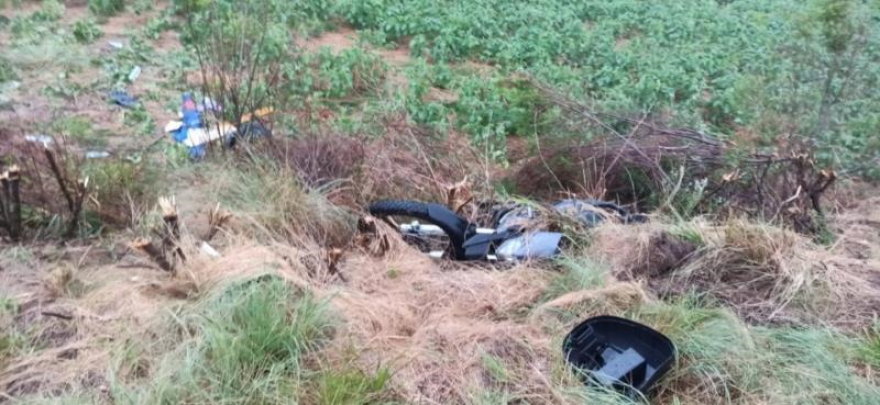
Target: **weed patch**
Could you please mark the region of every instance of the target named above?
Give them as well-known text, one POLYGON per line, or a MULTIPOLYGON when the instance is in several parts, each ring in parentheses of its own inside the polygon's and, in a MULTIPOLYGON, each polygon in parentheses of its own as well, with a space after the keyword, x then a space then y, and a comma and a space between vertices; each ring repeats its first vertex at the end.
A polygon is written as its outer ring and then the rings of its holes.
POLYGON ((125 2, 122 0, 88 0, 88 8, 90 12, 99 17, 106 18, 117 14, 125 9, 125 2))
POLYGON ((560 268, 560 273, 553 278, 544 294, 545 299, 552 299, 574 291, 593 289, 603 286, 606 282, 609 275, 609 270, 606 264, 586 256, 582 257, 573 257, 565 256, 557 262, 560 268))
POLYGON ((257 156, 253 156, 225 167, 223 176, 215 176, 212 187, 215 191, 218 200, 231 209, 251 221, 252 229, 258 235, 267 233, 293 241, 313 239, 325 245, 345 246, 353 235, 353 219, 347 210, 330 203, 329 199, 339 184, 331 183, 315 188, 303 184, 295 170, 280 163, 257 156))
POLYGON ((89 44, 94 42, 103 35, 103 34, 96 22, 90 19, 84 19, 76 22, 72 28, 72 33, 77 42, 85 44, 89 44))
POLYGON ((163 357, 144 385, 119 386, 115 389, 131 404, 198 402, 247 403, 281 403, 297 397, 304 375, 305 358, 311 354, 332 336, 334 320, 324 304, 305 294, 295 291, 278 277, 263 277, 232 285, 206 298, 195 312, 183 314, 180 333, 187 338, 177 347, 163 357))
POLYGON ((856 351, 852 339, 829 330, 786 328, 750 328, 741 323, 735 315, 725 310, 713 309, 693 297, 676 302, 645 307, 636 311, 636 317, 654 326, 672 338, 679 350, 679 358, 676 367, 658 393, 661 399, 673 403, 714 403, 720 401, 736 404, 760 403, 791 404, 871 404, 880 391, 861 377, 849 366, 856 351))
POLYGON ((9 60, 4 57, 0 58, 0 83, 16 80, 19 78, 12 64, 9 60))

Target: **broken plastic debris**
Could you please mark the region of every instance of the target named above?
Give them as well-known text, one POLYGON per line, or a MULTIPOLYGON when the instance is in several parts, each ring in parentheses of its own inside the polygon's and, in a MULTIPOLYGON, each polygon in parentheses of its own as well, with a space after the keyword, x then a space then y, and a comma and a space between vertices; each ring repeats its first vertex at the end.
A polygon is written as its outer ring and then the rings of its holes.
POLYGON ((26 135, 25 138, 26 141, 34 143, 39 143, 46 147, 53 143, 53 138, 47 135, 41 134, 34 134, 32 135, 26 135))
POLYGON ((167 133, 178 131, 183 126, 183 122, 181 121, 170 121, 164 126, 164 131, 167 133))
POLYGON ((574 328, 564 340, 563 349, 565 360, 581 372, 588 382, 615 388, 631 398, 648 395, 652 386, 666 373, 670 370, 675 358, 675 346, 667 337, 647 326, 627 319, 611 316, 599 316, 588 319, 574 328))
POLYGON ((122 49, 124 46, 122 42, 120 41, 114 40, 110 40, 112 41, 108 41, 108 43, 112 48, 117 49, 122 49))
POLYGON ((234 125, 227 123, 221 123, 216 125, 212 125, 208 128, 201 127, 188 129, 186 140, 182 142, 187 146, 192 147, 200 146, 211 142, 220 140, 228 136, 234 135, 236 131, 234 125))
POLYGON ((137 106, 139 102, 135 97, 122 90, 114 90, 110 92, 109 91, 108 96, 112 102, 125 108, 132 108, 137 106))
POLYGON ((106 158, 110 156, 110 153, 106 151, 87 151, 85 155, 86 159, 101 159, 106 158))
POLYGON ((131 84, 132 83, 137 80, 137 79, 140 75, 142 71, 141 66, 137 65, 133 67, 128 76, 128 80, 131 84))

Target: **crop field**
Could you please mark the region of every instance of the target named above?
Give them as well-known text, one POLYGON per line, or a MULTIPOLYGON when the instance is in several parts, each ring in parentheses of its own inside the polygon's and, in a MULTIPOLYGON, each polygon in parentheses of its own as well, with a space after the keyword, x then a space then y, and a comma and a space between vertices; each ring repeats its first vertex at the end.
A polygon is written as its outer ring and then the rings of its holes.
POLYGON ((880 43, 880 0, 469 0, 0 0, 0 404, 191 405, 570 404, 880 405, 880 43), (643 392, 601 382, 606 375, 570 366, 563 346, 567 334, 584 320, 606 314, 642 323, 668 337, 677 349, 668 372, 643 392), (498 207, 518 207, 536 215, 515 232, 552 231, 563 235, 551 258, 506 261, 501 247, 472 261, 457 260, 455 245, 429 257, 436 243, 455 244, 453 233, 437 240, 407 235, 407 223, 377 214, 370 204, 387 199, 427 202, 455 213, 470 230, 500 227, 498 207), (588 201, 596 218, 553 209, 552 202, 574 199, 588 201))

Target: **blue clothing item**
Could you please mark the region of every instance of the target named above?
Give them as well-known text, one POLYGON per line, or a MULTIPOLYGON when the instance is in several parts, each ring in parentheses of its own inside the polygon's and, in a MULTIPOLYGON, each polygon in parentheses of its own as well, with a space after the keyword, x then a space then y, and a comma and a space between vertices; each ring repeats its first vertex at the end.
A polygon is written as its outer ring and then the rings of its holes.
POLYGON ((175 131, 171 132, 171 134, 175 142, 181 143, 185 141, 187 138, 187 129, 184 125, 182 127, 175 131))
POLYGON ((207 149, 206 150, 206 145, 199 145, 197 146, 191 147, 189 150, 189 155, 191 159, 197 160, 202 158, 206 155, 207 149))

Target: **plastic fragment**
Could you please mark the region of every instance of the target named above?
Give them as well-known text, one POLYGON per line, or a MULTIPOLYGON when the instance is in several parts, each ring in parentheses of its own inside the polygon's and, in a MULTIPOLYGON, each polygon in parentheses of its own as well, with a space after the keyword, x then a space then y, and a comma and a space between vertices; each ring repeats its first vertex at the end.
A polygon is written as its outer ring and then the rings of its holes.
POLYGON ((110 156, 110 153, 106 151, 87 151, 85 155, 86 159, 101 159, 106 158, 110 156))
POLYGON ((132 108, 136 107, 139 103, 137 98, 124 91, 120 90, 113 90, 108 93, 109 99, 114 103, 122 107, 127 108, 132 108))
POLYGON ((127 77, 129 82, 132 83, 138 79, 142 71, 142 69, 139 65, 135 65, 132 69, 127 77))
POLYGON ((26 141, 34 143, 39 143, 48 148, 48 146, 54 142, 53 138, 47 135, 41 134, 35 134, 31 135, 26 135, 25 138, 26 141))

